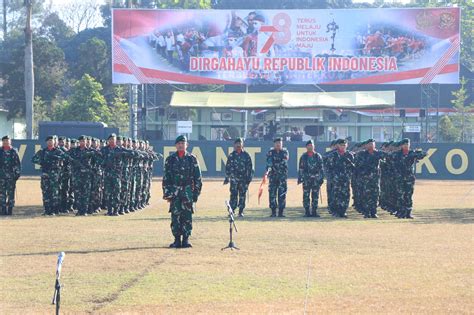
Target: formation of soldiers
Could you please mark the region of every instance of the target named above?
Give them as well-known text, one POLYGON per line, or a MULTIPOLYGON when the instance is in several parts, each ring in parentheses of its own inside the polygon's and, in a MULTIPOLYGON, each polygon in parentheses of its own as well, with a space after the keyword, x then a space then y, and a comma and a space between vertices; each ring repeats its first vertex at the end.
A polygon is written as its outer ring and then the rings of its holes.
POLYGON ((46 146, 38 151, 32 158, 32 162, 39 165, 41 169, 41 185, 44 211, 44 215, 55 215, 61 213, 68 213, 76 211, 76 215, 83 216, 99 213, 101 209, 107 210, 106 215, 116 216, 144 209, 149 203, 154 161, 158 160, 161 156, 153 151, 148 142, 119 136, 111 134, 106 141, 87 136, 80 136, 77 140, 64 137, 48 136, 46 140, 46 146))
POLYGON ((410 139, 404 139, 399 142, 383 142, 381 149, 377 151, 374 138, 354 145, 351 151, 347 150, 347 140, 341 139, 331 142, 331 149, 323 156, 325 173, 327 180, 328 202, 328 210, 334 217, 347 217, 346 213, 349 203, 350 192, 349 185, 352 189, 353 207, 366 218, 377 218, 377 210, 378 206, 399 218, 412 218, 412 198, 415 181, 415 163, 425 157, 426 153, 420 150, 410 150, 410 139))
MULTIPOLYGON (((298 178, 297 185, 302 184, 303 192, 303 205, 306 217, 320 217, 318 210, 320 190, 325 178, 328 195, 328 212, 335 217, 346 218, 352 189, 353 207, 366 218, 378 218, 377 211, 378 206, 399 218, 412 218, 412 198, 415 180, 415 163, 427 155, 420 150, 411 150, 409 138, 398 142, 386 142, 382 144, 381 150, 376 150, 375 139, 369 139, 363 142, 353 145, 352 150, 348 150, 348 144, 346 139, 337 139, 331 143, 330 148, 323 156, 315 151, 315 144, 311 139, 306 144, 306 151, 300 158, 298 166, 298 178)), ((275 138, 274 147, 267 152, 266 169, 263 182, 269 181, 269 207, 271 211, 271 217, 283 217, 286 204, 289 153, 283 146, 282 138, 275 138)), ((230 192, 230 204, 233 210, 239 209, 239 216, 243 216, 247 190, 253 176, 252 162, 248 154, 244 151, 242 139, 237 139, 234 144, 234 150, 228 157, 224 184, 231 183, 230 192)))
MULTIPOLYGON (((82 135, 78 140, 52 136, 46 137, 46 146, 35 154, 31 161, 41 167, 41 185, 45 215, 52 215, 77 211, 76 216, 97 213, 102 209, 107 209, 106 215, 116 216, 142 209, 149 204, 154 161, 163 157, 154 152, 147 141, 136 140, 111 134, 106 141, 82 135)), ((420 150, 411 150, 409 138, 398 142, 385 142, 378 151, 372 138, 356 144, 349 151, 347 140, 339 139, 332 142, 328 151, 323 155, 316 152, 313 140, 306 142, 306 151, 300 158, 298 166, 298 184, 302 184, 304 215, 308 217, 319 217, 318 209, 321 186, 326 178, 329 213, 336 217, 346 218, 352 189, 353 207, 366 218, 377 218, 377 206, 400 218, 412 218, 412 198, 415 180, 415 163, 427 155, 420 150)), ((193 247, 188 239, 191 235, 193 214, 202 189, 201 171, 197 158, 187 151, 188 142, 186 136, 178 136, 175 141, 176 149, 165 161, 162 186, 164 199, 170 203, 171 229, 175 241, 169 247, 176 248, 193 247)), ((275 138, 273 148, 266 154, 266 169, 263 182, 269 181, 269 205, 272 217, 283 217, 286 204, 289 153, 284 147, 282 138, 275 138)), ((239 138, 234 141, 234 150, 229 154, 226 165, 224 185, 230 183, 230 205, 234 211, 238 208, 240 216, 244 216, 245 204, 248 188, 254 176, 253 165, 249 154, 245 151, 243 139, 239 138)), ((0 181, 2 214, 10 214, 14 205, 15 184, 20 175, 21 167, 17 150, 11 147, 11 140, 4 136, 0 153, 0 181)))

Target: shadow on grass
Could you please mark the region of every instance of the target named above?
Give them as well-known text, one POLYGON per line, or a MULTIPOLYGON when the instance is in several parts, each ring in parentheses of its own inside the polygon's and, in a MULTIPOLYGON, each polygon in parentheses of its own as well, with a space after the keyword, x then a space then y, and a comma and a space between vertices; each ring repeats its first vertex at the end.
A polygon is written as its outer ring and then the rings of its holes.
MULTIPOLYGON (((43 206, 15 206, 13 209, 13 216, 0 216, 0 220, 4 219, 11 219, 16 220, 36 218, 45 217, 45 218, 64 217, 75 217, 77 212, 65 213, 61 213, 54 216, 43 216, 44 210, 43 206)), ((90 214, 89 213, 88 217, 100 217, 105 215, 107 211, 103 210, 98 213, 90 214)), ((147 209, 144 209, 139 211, 130 213, 129 215, 133 215, 135 213, 139 213, 147 209)), ((128 215, 123 215, 126 216, 128 215)))
POLYGON ((11 219, 23 219, 42 216, 42 215, 44 211, 42 206, 15 206, 12 212, 12 216, 0 216, 0 219, 10 218, 11 219))
POLYGON ((474 223, 474 209, 464 208, 465 209, 455 208, 450 208, 446 209, 430 209, 424 210, 418 213, 414 211, 413 215, 415 219, 409 221, 414 224, 438 224, 442 223, 463 224, 470 224, 474 223))
MULTIPOLYGON (((75 250, 65 251, 65 253, 70 254, 80 254, 78 255, 84 254, 105 253, 120 252, 133 251, 137 251, 155 249, 169 249, 169 246, 144 246, 142 247, 130 247, 122 248, 102 249, 80 250, 75 250)), ((56 255, 59 253, 56 251, 49 251, 47 252, 40 252, 22 253, 8 254, 0 255, 0 257, 28 256, 43 256, 56 255)))
MULTIPOLYGON (((321 216, 320 218, 310 217, 304 217, 304 209, 297 207, 291 207, 285 209, 284 213, 286 217, 282 218, 276 217, 270 217, 270 209, 260 209, 250 208, 245 210, 245 217, 242 218, 235 216, 236 222, 324 222, 340 221, 343 222, 404 222, 416 224, 437 224, 441 223, 468 224, 474 223, 474 209, 450 208, 452 209, 424 209, 419 212, 413 211, 414 220, 404 219, 399 219, 385 211, 378 208, 378 219, 366 219, 353 208, 349 208, 348 213, 348 218, 343 218, 333 217, 327 210, 327 206, 317 210, 321 216)), ((227 221, 226 212, 224 208, 221 216, 203 215, 202 217, 199 212, 193 217, 193 221, 198 222, 223 222, 227 221)), ((145 218, 132 218, 129 220, 158 221, 170 221, 169 217, 149 217, 145 218)))

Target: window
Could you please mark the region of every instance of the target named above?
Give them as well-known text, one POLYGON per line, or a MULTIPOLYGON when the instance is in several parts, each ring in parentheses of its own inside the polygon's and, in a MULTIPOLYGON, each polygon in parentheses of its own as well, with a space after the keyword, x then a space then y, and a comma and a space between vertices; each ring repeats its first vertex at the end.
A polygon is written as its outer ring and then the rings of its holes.
POLYGON ((381 142, 388 141, 392 139, 393 139, 393 128, 389 127, 384 127, 378 126, 376 127, 372 127, 372 138, 377 142, 381 142))
POLYGON ((213 112, 211 114, 211 121, 221 121, 221 113, 213 112))
POLYGON ((233 113, 222 113, 221 116, 222 120, 225 121, 232 121, 233 119, 233 113))
POLYGON ((344 139, 348 137, 348 127, 327 127, 327 138, 329 141, 340 138, 344 138, 344 139))

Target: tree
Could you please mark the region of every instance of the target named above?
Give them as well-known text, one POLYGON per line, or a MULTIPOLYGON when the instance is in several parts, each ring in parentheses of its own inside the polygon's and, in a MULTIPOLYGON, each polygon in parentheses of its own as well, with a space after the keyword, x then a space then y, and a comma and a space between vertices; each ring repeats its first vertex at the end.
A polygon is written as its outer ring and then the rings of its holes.
POLYGON ((40 28, 38 30, 38 36, 44 37, 52 41, 54 41, 60 46, 65 45, 75 34, 72 28, 67 25, 59 16, 55 11, 45 17, 40 28))
MULTIPOLYGON (((23 34, 23 31, 26 23, 27 17, 24 11, 26 3, 30 1, 30 0, 2 0, 3 4, 2 9, 3 13, 2 32, 4 41, 8 36, 15 36, 23 34)), ((45 6, 45 0, 31 0, 31 15, 31 19, 34 26, 37 22, 42 20, 43 16, 46 11, 45 6)))
POLYGON ((102 84, 106 84, 111 78, 107 45, 104 41, 96 37, 92 37, 84 43, 80 44, 78 48, 79 53, 79 57, 75 66, 75 74, 81 76, 86 73, 88 73, 102 84))
POLYGON ((124 86, 118 85, 114 87, 113 92, 114 96, 112 101, 109 107, 112 114, 111 119, 107 122, 110 127, 114 127, 118 128, 122 131, 129 130, 129 114, 128 103, 126 100, 126 95, 124 86))
MULTIPOLYGON (((63 51, 54 43, 45 38, 37 38, 33 40, 34 72, 34 84, 36 95, 41 97, 48 107, 48 112, 50 112, 56 98, 64 88, 67 83, 66 74, 68 68, 65 60, 63 51)), ((9 111, 9 118, 23 116, 25 112, 24 75, 24 56, 23 58, 24 44, 20 37, 9 37, 0 47, 0 55, 4 56, 9 61, 2 63, 0 74, 3 80, 2 92, 3 96, 6 100, 5 104, 9 111)))
POLYGON ((71 2, 63 6, 60 12, 62 17, 71 28, 77 33, 85 29, 92 28, 99 26, 101 21, 100 10, 100 6, 97 0, 83 0, 71 2))
POLYGON ((34 118, 33 133, 36 138, 38 135, 38 130, 39 132, 38 126, 40 121, 51 121, 51 114, 49 113, 49 109, 46 103, 38 96, 36 96, 34 102, 34 118))
POLYGON ((111 113, 105 98, 101 93, 102 89, 102 85, 89 75, 85 74, 81 79, 74 84, 71 95, 59 106, 57 108, 55 112, 55 120, 72 121, 109 122, 111 118, 111 113))
POLYGON ((439 124, 439 129, 440 135, 443 141, 448 142, 455 142, 459 141, 460 136, 460 132, 456 129, 451 120, 449 116, 445 115, 440 119, 439 124))
POLYGON ((474 116, 474 103, 467 105, 466 103, 468 99, 468 92, 466 88, 467 81, 463 77, 461 80, 461 86, 459 90, 452 92, 454 99, 451 101, 453 105, 457 112, 454 117, 459 126, 460 136, 460 141, 462 142, 471 141, 472 137, 474 116), (471 134, 469 137, 467 136, 470 132, 471 134))

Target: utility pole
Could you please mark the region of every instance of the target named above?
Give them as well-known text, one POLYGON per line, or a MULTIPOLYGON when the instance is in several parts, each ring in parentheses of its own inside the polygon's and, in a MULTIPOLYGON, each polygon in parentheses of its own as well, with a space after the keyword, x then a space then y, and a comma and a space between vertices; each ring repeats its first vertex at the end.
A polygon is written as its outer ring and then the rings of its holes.
POLYGON ((24 78, 25 84, 24 88, 25 88, 26 111, 26 133, 27 139, 33 139, 33 112, 34 90, 34 80, 33 57, 33 51, 32 34, 31 23, 33 0, 24 0, 24 4, 26 8, 27 20, 26 18, 25 37, 25 54, 24 59, 25 65, 24 78))

